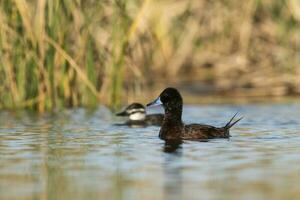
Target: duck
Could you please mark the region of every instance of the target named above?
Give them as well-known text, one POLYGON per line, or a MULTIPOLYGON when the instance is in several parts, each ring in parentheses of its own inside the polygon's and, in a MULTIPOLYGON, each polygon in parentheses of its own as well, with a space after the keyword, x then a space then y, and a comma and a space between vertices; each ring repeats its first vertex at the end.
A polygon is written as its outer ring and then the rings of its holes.
POLYGON ((139 103, 132 103, 123 110, 123 111, 116 113, 116 116, 128 116, 129 119, 122 125, 135 126, 152 126, 150 125, 156 126, 160 126, 162 123, 164 116, 163 114, 147 114, 146 111, 146 107, 143 105, 139 103))
POLYGON ((169 87, 163 90, 159 96, 153 101, 147 104, 147 107, 157 106, 158 105, 162 105, 165 113, 164 117, 159 133, 159 138, 163 140, 204 140, 218 138, 230 138, 230 128, 240 121, 243 117, 240 118, 233 122, 234 118, 236 117, 237 113, 233 116, 225 126, 221 127, 216 127, 209 125, 192 123, 194 124, 184 124, 182 120, 182 116, 183 100, 182 96, 176 88, 169 87))

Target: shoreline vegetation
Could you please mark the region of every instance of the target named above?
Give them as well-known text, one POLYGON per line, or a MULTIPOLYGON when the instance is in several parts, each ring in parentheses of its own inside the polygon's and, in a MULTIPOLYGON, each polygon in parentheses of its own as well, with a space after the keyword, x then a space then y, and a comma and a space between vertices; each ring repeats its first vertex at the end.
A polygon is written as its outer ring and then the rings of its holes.
POLYGON ((146 98, 155 91, 159 91, 165 86, 173 85, 195 96, 205 96, 202 101, 192 97, 190 102, 216 102, 223 97, 237 99, 253 100, 262 98, 281 99, 300 96, 300 3, 296 0, 252 0, 248 1, 170 0, 161 1, 147 0, 122 0, 106 1, 84 0, 73 1, 67 0, 31 0, 1 0, 0 5, 0 109, 27 108, 43 112, 59 108, 84 106, 91 107, 101 104, 114 108, 124 103, 146 98))

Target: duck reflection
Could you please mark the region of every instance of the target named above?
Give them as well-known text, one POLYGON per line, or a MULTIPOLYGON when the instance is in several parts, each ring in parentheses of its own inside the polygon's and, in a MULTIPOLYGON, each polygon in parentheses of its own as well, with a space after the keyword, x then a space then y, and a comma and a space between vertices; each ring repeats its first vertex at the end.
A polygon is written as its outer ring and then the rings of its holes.
POLYGON ((169 141, 167 140, 164 145, 163 150, 165 153, 179 153, 182 151, 178 152, 177 151, 178 149, 178 151, 182 149, 181 143, 182 145, 183 141, 181 140, 169 140, 169 141))
POLYGON ((166 141, 164 144, 163 149, 164 150, 162 151, 166 153, 164 157, 165 157, 164 166, 163 164, 165 177, 164 180, 164 193, 165 199, 182 199, 182 192, 183 182, 182 173, 183 169, 181 165, 179 164, 183 161, 181 160, 182 156, 182 140, 174 140, 170 141, 166 141))

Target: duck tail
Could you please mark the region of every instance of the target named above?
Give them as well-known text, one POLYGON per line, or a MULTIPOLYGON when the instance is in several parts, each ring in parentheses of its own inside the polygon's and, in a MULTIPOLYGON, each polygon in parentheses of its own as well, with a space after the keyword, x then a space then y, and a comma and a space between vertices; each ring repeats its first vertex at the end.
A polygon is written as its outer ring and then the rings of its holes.
POLYGON ((235 118, 238 113, 238 111, 230 120, 224 127, 224 129, 228 130, 241 120, 244 118, 242 117, 240 118, 233 122, 232 122, 234 118, 235 118))

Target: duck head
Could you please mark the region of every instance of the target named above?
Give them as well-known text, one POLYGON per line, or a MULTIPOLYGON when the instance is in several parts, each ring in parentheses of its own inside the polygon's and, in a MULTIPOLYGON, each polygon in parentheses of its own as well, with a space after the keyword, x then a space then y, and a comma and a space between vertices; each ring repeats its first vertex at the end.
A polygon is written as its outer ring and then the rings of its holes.
POLYGON ((132 103, 122 111, 116 114, 116 116, 128 116, 130 120, 137 121, 145 120, 146 116, 146 112, 145 108, 142 104, 138 103, 132 103))
POLYGON ((162 93, 160 94, 158 98, 151 102, 147 104, 147 107, 153 107, 151 106, 161 105, 164 107, 165 111, 166 114, 170 112, 172 113, 174 112, 178 113, 177 112, 181 113, 182 111, 182 107, 183 101, 181 96, 177 89, 169 87, 169 88, 164 89, 162 93))

